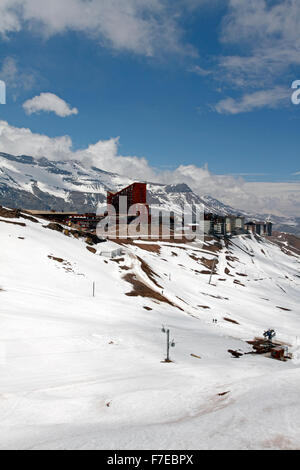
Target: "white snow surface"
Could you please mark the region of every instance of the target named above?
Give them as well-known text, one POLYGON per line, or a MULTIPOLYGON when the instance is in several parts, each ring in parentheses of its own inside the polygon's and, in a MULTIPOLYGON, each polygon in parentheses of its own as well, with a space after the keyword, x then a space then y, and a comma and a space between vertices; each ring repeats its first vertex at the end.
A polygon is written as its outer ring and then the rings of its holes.
MULTIPOLYGON (((0 449, 300 449, 300 368, 299 354, 300 298, 299 257, 286 255, 276 246, 267 241, 244 236, 233 239, 234 243, 215 254, 210 251, 211 241, 202 247, 198 244, 150 243, 137 242, 125 246, 126 255, 118 262, 103 258, 88 251, 84 242, 45 228, 45 222, 34 223, 24 219, 4 219, 0 217, 0 449), (252 348, 246 341, 261 335, 269 326, 277 330, 277 339, 289 344, 294 357, 290 362, 279 362, 264 356, 246 355, 237 360, 228 353, 229 349, 251 352, 252 348), (139 296, 126 296, 134 287, 123 277, 134 273, 136 278, 169 300, 171 304, 139 296), (161 324, 169 327, 176 344, 171 350, 172 363, 164 363, 166 336, 161 331, 161 324), (219 262, 211 286, 203 264, 217 255, 219 262), (143 268, 141 259, 155 272, 150 278, 143 268), (92 282, 96 282, 96 298, 92 297, 92 282), (25 228, 8 222, 26 223, 25 228), (223 318, 230 318, 239 324, 227 322, 223 318), (231 275, 224 273, 226 267, 231 275)), ((100 251, 105 244, 95 247, 100 251)))

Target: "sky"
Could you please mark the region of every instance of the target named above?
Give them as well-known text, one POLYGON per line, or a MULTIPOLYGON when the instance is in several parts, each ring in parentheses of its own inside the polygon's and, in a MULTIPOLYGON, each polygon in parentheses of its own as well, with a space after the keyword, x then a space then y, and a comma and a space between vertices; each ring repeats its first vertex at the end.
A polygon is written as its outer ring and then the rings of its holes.
POLYGON ((134 178, 165 182, 185 182, 200 194, 209 194, 235 207, 252 211, 300 216, 300 173, 299 150, 300 118, 300 78, 300 2, 296 0, 147 0, 55 0, 49 2, 36 0, 0 0, 0 78, 6 85, 6 104, 0 104, 0 152, 45 156, 53 160, 77 158, 106 170, 118 172, 134 178))

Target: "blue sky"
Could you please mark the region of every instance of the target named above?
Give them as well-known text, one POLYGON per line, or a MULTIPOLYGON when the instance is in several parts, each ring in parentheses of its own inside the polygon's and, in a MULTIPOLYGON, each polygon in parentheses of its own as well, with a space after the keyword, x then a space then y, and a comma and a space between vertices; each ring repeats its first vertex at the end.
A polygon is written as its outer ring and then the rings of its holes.
MULTIPOLYGON (((119 137, 117 154, 121 156, 147 160, 147 166, 155 172, 178 172, 178 167, 184 167, 183 175, 187 174, 187 168, 204 169, 198 175, 227 175, 224 185, 230 187, 231 175, 253 182, 299 182, 299 149, 300 107, 291 103, 291 83, 300 78, 300 4, 295 0, 252 0, 248 2, 228 0, 173 0, 129 0, 125 3, 121 0, 67 0, 63 2, 57 0, 42 6, 35 0, 6 0, 0 6, 0 78, 7 84, 7 105, 0 105, 0 118, 15 130, 25 127, 35 134, 52 138, 67 135, 71 140, 70 152, 84 151, 92 145, 119 137)), ((0 151, 15 149, 12 136, 8 146, 4 130, 0 136, 0 151)), ((37 148, 32 138, 32 154, 47 151, 47 147, 37 148)), ((101 158, 94 155, 94 163, 105 165, 101 158)), ((112 170, 120 170, 120 159, 115 168, 112 157, 112 170)), ((49 146, 49 156, 55 158, 49 146)))

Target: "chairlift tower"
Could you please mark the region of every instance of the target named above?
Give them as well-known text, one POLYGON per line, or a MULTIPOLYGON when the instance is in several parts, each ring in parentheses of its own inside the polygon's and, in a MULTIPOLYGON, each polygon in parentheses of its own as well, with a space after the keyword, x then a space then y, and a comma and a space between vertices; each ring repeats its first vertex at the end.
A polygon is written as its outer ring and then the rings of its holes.
POLYGON ((170 330, 164 328, 166 327, 162 326, 162 330, 160 330, 164 333, 166 333, 167 341, 167 356, 165 360, 165 362, 171 362, 170 357, 170 353, 169 355, 170 349, 170 347, 175 347, 175 345, 174 338, 171 342, 170 339, 170 330))

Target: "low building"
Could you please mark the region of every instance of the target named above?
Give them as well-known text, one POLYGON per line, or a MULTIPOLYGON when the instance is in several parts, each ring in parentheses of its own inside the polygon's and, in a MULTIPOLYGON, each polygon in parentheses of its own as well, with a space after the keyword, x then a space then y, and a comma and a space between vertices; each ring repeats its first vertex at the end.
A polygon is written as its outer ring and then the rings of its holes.
POLYGON ((240 216, 232 216, 234 215, 226 216, 221 216, 219 215, 206 213, 204 216, 204 233, 207 235, 228 236, 232 235, 236 235, 245 233, 244 221, 244 217, 240 216))
POLYGON ((71 212, 57 211, 51 210, 47 211, 39 210, 27 210, 23 212, 26 212, 33 216, 45 218, 45 219, 57 222, 65 223, 68 218, 74 216, 78 215, 77 212, 71 212))
POLYGON ((272 236, 273 226, 273 224, 269 221, 264 222, 260 221, 250 221, 245 224, 245 229, 250 233, 256 234, 262 236, 272 236))
POLYGON ((78 214, 69 216, 66 220, 66 224, 70 226, 74 225, 82 229, 88 230, 95 231, 99 222, 101 218, 94 213, 87 213, 85 214, 78 214))
POLYGON ((37 217, 41 217, 47 220, 70 226, 75 226, 84 230, 88 230, 92 231, 96 230, 97 225, 101 218, 95 213, 88 213, 80 214, 76 212, 66 212, 46 211, 30 210, 25 211, 32 215, 37 217))

